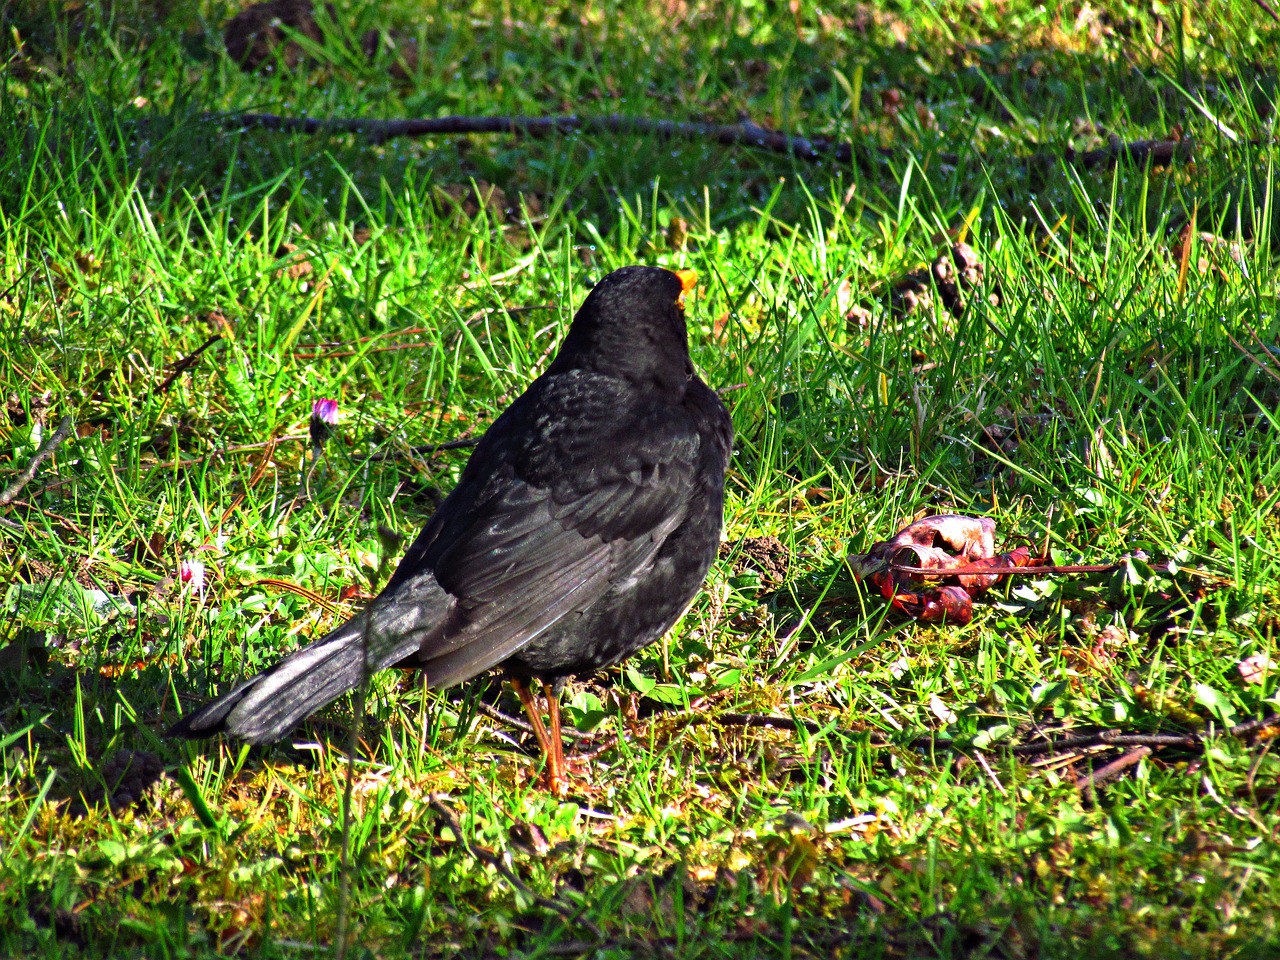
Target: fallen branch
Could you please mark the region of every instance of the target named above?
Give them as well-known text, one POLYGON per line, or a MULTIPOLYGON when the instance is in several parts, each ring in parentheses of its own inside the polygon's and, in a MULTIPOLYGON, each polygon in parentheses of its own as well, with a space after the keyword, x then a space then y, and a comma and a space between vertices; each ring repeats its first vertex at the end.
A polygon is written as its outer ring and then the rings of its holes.
MULTIPOLYGON (((113 465, 111 468, 114 473, 126 473, 136 469, 140 472, 148 472, 156 470, 176 470, 203 464, 232 454, 256 451, 273 444, 298 441, 310 441, 309 434, 291 434, 277 437, 267 441, 236 445, 215 449, 197 457, 168 461, 158 461, 146 462, 135 465, 113 465)), ((67 478, 45 485, 41 492, 55 489, 75 481, 74 478, 67 478)))
MULTIPOLYGON (((248 492, 255 487, 265 474, 278 441, 274 436, 266 441, 265 448, 259 460, 244 489, 236 495, 232 502, 225 510, 214 530, 220 532, 222 527, 245 500, 248 492)), ((211 534, 210 538, 217 534, 211 534)), ((210 539, 206 539, 206 545, 210 539)))
POLYGON ((847 163, 852 157, 851 144, 788 135, 766 129, 748 120, 726 125, 687 121, 660 120, 611 114, 600 116, 566 115, 536 116, 517 115, 503 116, 458 115, 435 118, 379 120, 375 119, 287 117, 260 113, 205 115, 229 127, 271 129, 315 135, 342 133, 362 134, 376 145, 397 137, 418 137, 449 134, 501 134, 539 136, 550 134, 592 133, 653 135, 666 139, 674 138, 710 141, 724 145, 747 145, 812 161, 828 157, 847 163))
MULTIPOLYGON (((1234 337, 1227 333, 1228 338, 1244 356, 1257 366, 1273 379, 1280 380, 1280 375, 1271 367, 1262 363, 1242 346, 1234 337)), ((1277 358, 1273 348, 1264 343, 1252 327, 1245 323, 1245 328, 1253 340, 1270 361, 1275 362, 1277 358)))
MULTIPOLYGON (((856 158, 852 142, 784 134, 746 120, 733 124, 666 120, 610 114, 601 116, 569 114, 545 116, 510 115, 504 116, 458 115, 435 118, 391 119, 289 117, 262 113, 225 114, 209 113, 203 117, 229 128, 256 128, 319 135, 351 133, 365 136, 376 145, 393 138, 435 136, 451 134, 498 134, 537 136, 579 133, 655 136, 664 139, 683 139, 752 147, 813 162, 828 160, 849 164, 856 158)), ((1030 163, 1050 163, 1059 160, 1089 168, 1114 165, 1121 160, 1162 165, 1192 157, 1196 148, 1192 139, 1123 141, 1113 136, 1107 146, 1091 150, 1033 154, 1023 159, 1030 163)), ((941 162, 954 165, 960 161, 958 154, 944 153, 937 155, 941 162)), ((872 151, 882 158, 897 154, 893 147, 875 147, 872 151)))
POLYGON ((461 846, 472 858, 493 868, 518 891, 542 908, 559 914, 569 922, 585 929, 600 941, 604 941, 604 934, 596 924, 581 915, 581 911, 564 902, 539 895, 520 879, 501 857, 483 848, 469 844, 453 811, 448 804, 448 795, 436 794, 430 796, 429 806, 454 835, 461 846))
POLYGON ((1227 735, 1239 738, 1263 731, 1280 725, 1280 714, 1271 714, 1265 717, 1241 723, 1229 728, 1227 735))
MULTIPOLYGON (((14 506, 21 507, 36 511, 46 518, 61 524, 65 532, 77 536, 87 542, 91 540, 89 536, 78 524, 66 517, 51 510, 39 506, 26 500, 13 500, 14 506)), ((17 525, 19 529, 32 529, 31 524, 25 525, 17 525)))
POLYGON ((1224 730, 1216 727, 1188 734, 1126 734, 1115 730, 1100 731, 1093 734, 1070 736, 1017 745, 1010 748, 1010 752, 1019 756, 1024 756, 1101 747, 1171 747, 1202 748, 1206 739, 1215 729, 1220 736, 1240 739, 1280 725, 1280 714, 1271 714, 1262 718, 1237 724, 1224 730))
MULTIPOLYGON (((1077 164, 1086 168, 1101 166, 1111 167, 1122 159, 1136 164, 1150 163, 1154 166, 1168 166, 1175 160, 1188 160, 1194 155, 1194 143, 1191 139, 1122 141, 1118 136, 1112 135, 1107 146, 1081 152, 1068 147, 1062 158, 1069 164, 1077 164)), ((1036 154, 1028 159, 1033 162, 1043 162, 1055 160, 1057 156, 1050 154, 1036 154)))
POLYGON ((25 469, 19 473, 15 480, 0 494, 0 506, 7 505, 14 500, 34 477, 39 466, 53 454, 70 433, 73 425, 72 416, 66 415, 53 434, 46 438, 37 450, 25 469))
MULTIPOLYGON (((352 349, 353 345, 362 344, 385 338, 437 332, 429 328, 413 327, 359 338, 353 341, 323 344, 303 344, 292 355, 295 359, 334 359, 361 355, 366 352, 371 353, 435 346, 435 342, 410 344, 371 348, 367 351, 352 349), (327 350, 336 352, 323 352, 327 350)), ((502 307, 482 309, 465 320, 467 326, 492 314, 501 313, 511 317, 530 312, 556 309, 554 303, 519 307, 502 307)))
POLYGON ((415 335, 436 332, 430 328, 422 327, 411 327, 358 338, 348 341, 298 344, 298 349, 304 351, 319 351, 312 353, 305 353, 295 352, 291 355, 296 358, 307 359, 326 356, 322 351, 350 347, 354 344, 362 344, 392 337, 415 335))
MULTIPOLYGON (((212 460, 232 454, 259 450, 272 444, 304 440, 310 442, 309 434, 296 435, 284 435, 267 441, 229 446, 213 450, 201 456, 180 460, 147 462, 136 465, 114 465, 110 468, 116 473, 126 473, 135 469, 142 473, 160 469, 182 469, 192 466, 205 464, 212 460)), ((42 488, 42 492, 58 488, 74 481, 73 477, 48 484, 42 488)))
POLYGON ((829 726, 813 720, 738 713, 726 713, 715 715, 693 714, 685 718, 690 726, 715 723, 725 726, 738 726, 750 728, 768 728, 793 731, 803 730, 811 734, 827 732, 849 739, 868 739, 871 746, 880 747, 902 746, 918 749, 939 746, 952 749, 953 745, 946 739, 940 740, 932 735, 923 735, 904 740, 896 740, 881 732, 829 726))

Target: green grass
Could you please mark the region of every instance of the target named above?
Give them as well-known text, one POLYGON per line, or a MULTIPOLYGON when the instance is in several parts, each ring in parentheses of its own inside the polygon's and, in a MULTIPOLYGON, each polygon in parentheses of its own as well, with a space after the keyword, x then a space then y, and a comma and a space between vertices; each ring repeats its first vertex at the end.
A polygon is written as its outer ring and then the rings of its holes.
POLYGON ((1273 956, 1276 940, 1280 763, 1268 740, 1219 736, 1222 727, 1276 711, 1277 678, 1242 682, 1242 659, 1280 652, 1280 399, 1275 119, 1280 26, 1245 0, 1180 6, 925 3, 743 4, 338 3, 330 40, 300 69, 244 75, 221 52, 225 2, 25 3, 0 11, 0 486, 9 484, 64 415, 77 429, 0 517, 0 954, 32 956, 307 956, 334 946, 346 873, 353 955, 1004 957, 1273 956), (411 537, 454 483, 467 451, 412 455, 410 446, 476 435, 544 367, 592 279, 633 261, 696 269, 702 279, 688 315, 695 363, 731 406, 737 434, 722 556, 694 607, 663 643, 565 695, 589 758, 568 802, 541 791, 532 739, 480 711, 519 707, 494 681, 432 694, 398 673, 374 679, 350 769, 350 697, 303 725, 293 745, 171 744, 159 734, 178 714, 334 625, 386 580, 400 550, 378 527, 411 537), (1026 578, 993 590, 968 626, 904 623, 843 562, 922 512, 991 515, 1000 543, 1048 543, 1059 562, 1102 563, 1141 550, 1148 556, 1108 575, 1026 578), (383 117, 580 111, 756 123, 854 142, 854 165, 812 164, 748 149, 640 138, 365 140, 221 130, 206 112, 383 117), (965 225, 1000 302, 896 316, 890 288, 965 225), (1212 727, 1205 750, 1162 748, 1092 794, 1074 784, 1121 750, 1036 760, 1005 749, 1047 730, 1183 733, 1212 727), (1195 139, 1195 163, 1084 169, 1060 160, 1066 149, 1171 135, 1195 139), (430 53, 405 78, 352 52, 350 39, 373 27, 404 31, 430 53), (743 538, 777 536, 790 556, 780 585, 741 565, 743 538), (125 750, 155 756, 166 771, 131 803, 116 784, 125 750), (342 420, 317 461, 305 436, 313 399, 339 398, 342 420), (818 723, 796 732, 717 723, 738 712, 818 723), (206 564, 203 593, 176 582, 181 560, 206 564), (982 428, 1017 427, 1021 442, 994 453, 982 428), (341 868, 347 774, 351 773, 350 867, 341 868), (223 337, 162 389, 178 363, 217 333, 223 337), (429 807, 446 794, 464 839, 429 807), (537 904, 552 897, 585 924, 537 904), (1183 270, 1180 232, 1197 236, 1183 270), (520 890, 482 852, 511 865, 520 890))

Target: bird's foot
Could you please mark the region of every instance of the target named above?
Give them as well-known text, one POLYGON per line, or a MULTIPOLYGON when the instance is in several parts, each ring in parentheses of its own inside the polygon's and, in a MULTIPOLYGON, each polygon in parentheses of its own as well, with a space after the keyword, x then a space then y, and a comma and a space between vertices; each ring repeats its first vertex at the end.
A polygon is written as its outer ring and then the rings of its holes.
POLYGON ((563 765, 554 772, 549 765, 543 780, 544 787, 559 800, 564 800, 571 796, 581 799, 593 798, 600 793, 600 788, 595 780, 590 759, 569 756, 564 758, 563 765))

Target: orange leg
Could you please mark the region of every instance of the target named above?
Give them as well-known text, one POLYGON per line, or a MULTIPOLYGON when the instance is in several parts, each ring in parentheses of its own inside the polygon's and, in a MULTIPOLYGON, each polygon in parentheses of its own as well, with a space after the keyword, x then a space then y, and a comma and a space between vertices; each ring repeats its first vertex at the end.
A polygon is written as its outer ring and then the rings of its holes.
POLYGON ((548 763, 548 785, 553 792, 559 792, 563 770, 563 752, 559 737, 559 716, 558 709, 551 715, 553 727, 556 733, 554 744, 543 722, 536 700, 529 688, 523 681, 513 678, 511 682, 520 699, 533 728, 535 737, 548 763))
POLYGON ((550 740, 538 708, 537 702, 529 688, 523 681, 512 678, 511 683, 520 699, 533 728, 534 734, 543 752, 549 757, 551 753, 550 740))
POLYGON ((551 759, 552 770, 562 776, 566 768, 564 753, 559 698, 559 691, 543 684, 543 692, 547 702, 548 714, 550 722, 550 737, 552 750, 551 759))

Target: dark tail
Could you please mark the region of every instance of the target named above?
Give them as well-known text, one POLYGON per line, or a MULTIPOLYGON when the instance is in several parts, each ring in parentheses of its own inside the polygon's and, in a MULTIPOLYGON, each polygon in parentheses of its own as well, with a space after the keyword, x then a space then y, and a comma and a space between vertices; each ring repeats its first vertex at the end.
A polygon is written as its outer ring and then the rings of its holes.
POLYGON ((273 743, 288 734, 300 721, 360 684, 367 675, 409 655, 420 642, 410 634, 388 649, 381 643, 379 653, 366 656, 365 627, 368 609, 318 641, 298 651, 199 710, 182 718, 166 734, 172 737, 202 738, 223 732, 255 744, 273 743))

